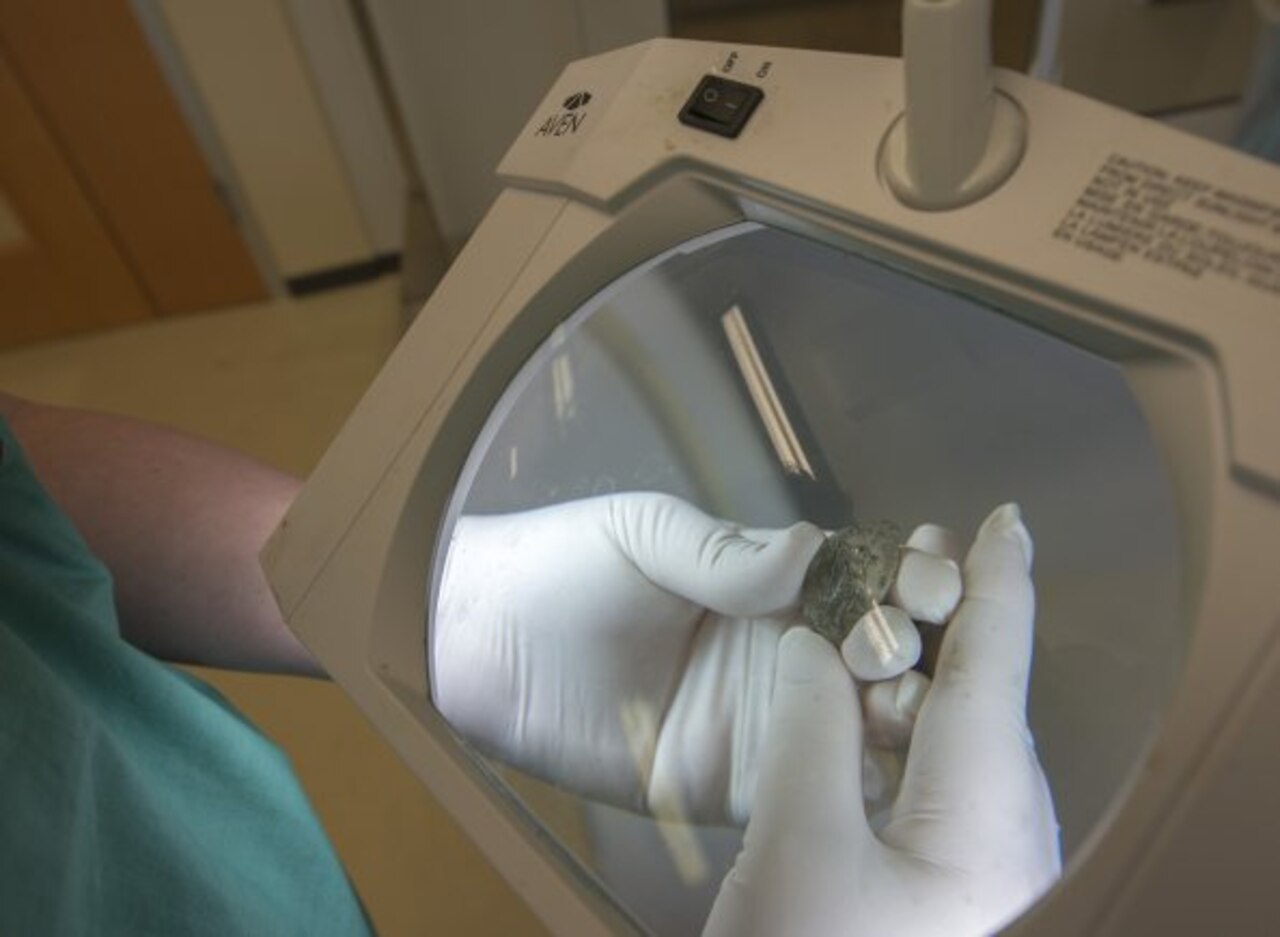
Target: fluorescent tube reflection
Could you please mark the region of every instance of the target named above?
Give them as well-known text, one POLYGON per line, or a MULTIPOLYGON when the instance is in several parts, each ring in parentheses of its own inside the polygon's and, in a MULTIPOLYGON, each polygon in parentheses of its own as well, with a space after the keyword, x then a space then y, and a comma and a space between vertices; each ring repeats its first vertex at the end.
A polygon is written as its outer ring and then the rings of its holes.
POLYGON ((779 398, 740 308, 734 305, 722 315, 722 325, 734 357, 771 443, 786 473, 792 475, 803 475, 813 479, 815 475, 779 398))

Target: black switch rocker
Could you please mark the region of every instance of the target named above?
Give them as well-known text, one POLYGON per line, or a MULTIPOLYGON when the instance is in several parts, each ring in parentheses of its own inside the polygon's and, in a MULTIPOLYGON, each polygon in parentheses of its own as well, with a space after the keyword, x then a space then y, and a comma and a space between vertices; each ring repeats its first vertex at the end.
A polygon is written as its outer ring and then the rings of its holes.
POLYGON ((701 81, 679 114, 679 120, 683 124, 731 138, 737 137, 756 107, 764 97, 764 92, 759 88, 714 75, 707 75, 701 81))

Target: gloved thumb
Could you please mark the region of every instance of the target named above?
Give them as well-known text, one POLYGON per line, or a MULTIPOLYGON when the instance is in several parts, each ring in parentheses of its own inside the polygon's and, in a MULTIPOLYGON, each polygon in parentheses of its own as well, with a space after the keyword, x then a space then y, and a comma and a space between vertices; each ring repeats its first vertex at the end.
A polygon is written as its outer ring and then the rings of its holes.
POLYGON ((806 627, 791 628, 779 642, 776 675, 757 791, 755 818, 748 836, 767 836, 816 826, 827 830, 835 817, 855 817, 864 836, 870 836, 862 806, 863 723, 855 685, 837 650, 827 641, 806 627))
POLYGON ((775 684, 751 819, 746 830, 743 850, 723 884, 703 936, 792 933, 796 922, 810 916, 821 902, 821 883, 856 877, 857 870, 841 862, 877 846, 865 816, 862 787, 863 753, 860 707, 854 683, 836 648, 806 627, 789 629, 779 643, 775 684), (837 844, 839 855, 823 855, 822 844, 837 844))
POLYGON ((739 617, 760 617, 776 614, 796 606, 807 566, 825 537, 820 529, 804 521, 780 530, 746 530, 709 516, 681 499, 661 494, 637 493, 617 496, 608 500, 610 530, 619 546, 645 576, 663 588, 721 614, 739 617))

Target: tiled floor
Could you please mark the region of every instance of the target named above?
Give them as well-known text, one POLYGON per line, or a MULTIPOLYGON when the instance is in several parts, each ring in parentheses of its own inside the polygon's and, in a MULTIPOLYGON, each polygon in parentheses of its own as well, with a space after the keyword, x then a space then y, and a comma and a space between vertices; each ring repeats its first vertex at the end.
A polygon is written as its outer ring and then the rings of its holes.
MULTIPOLYGON (((172 425, 209 437, 302 476, 314 464, 395 343, 400 323, 398 279, 387 279, 309 298, 164 321, 0 354, 0 389, 48 402, 109 410, 172 425)), ((310 680, 201 672, 287 750, 381 934, 540 935, 544 930, 334 684, 310 680)))

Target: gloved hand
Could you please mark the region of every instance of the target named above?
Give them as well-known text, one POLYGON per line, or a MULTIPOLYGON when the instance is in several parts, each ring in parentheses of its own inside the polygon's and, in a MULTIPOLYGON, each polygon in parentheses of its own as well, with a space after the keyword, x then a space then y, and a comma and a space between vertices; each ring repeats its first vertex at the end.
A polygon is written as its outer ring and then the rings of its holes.
POLYGON ((1015 505, 1007 505, 995 511, 981 527, 964 567, 965 596, 949 626, 933 681, 916 721, 904 777, 886 825, 876 834, 868 823, 862 795, 863 721, 853 681, 834 648, 808 629, 793 629, 783 637, 756 802, 743 847, 717 898, 703 937, 894 935, 898 937, 963 937, 994 932, 1038 898, 1060 874, 1058 831, 1052 800, 1025 719, 1026 691, 1031 660, 1034 597, 1030 574, 1032 543, 1015 505))
POLYGON ((432 690, 435 704, 459 732, 488 755, 584 795, 643 812, 710 823, 747 822, 773 686, 779 637, 796 618, 802 577, 824 534, 808 522, 782 530, 748 530, 724 523, 669 495, 634 493, 583 500, 514 515, 462 517, 453 531, 432 632, 432 690))

